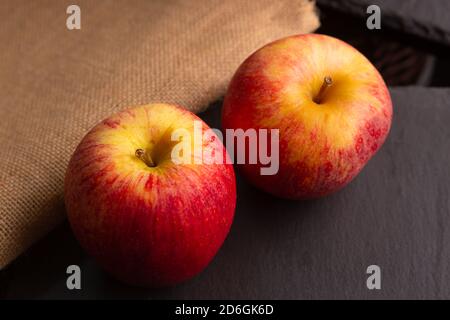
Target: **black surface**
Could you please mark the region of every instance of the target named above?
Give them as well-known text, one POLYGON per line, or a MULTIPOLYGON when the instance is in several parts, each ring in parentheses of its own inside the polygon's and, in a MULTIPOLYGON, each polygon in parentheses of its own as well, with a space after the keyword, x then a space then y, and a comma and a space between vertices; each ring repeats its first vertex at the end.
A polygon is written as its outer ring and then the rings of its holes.
MULTIPOLYGON (((148 290, 124 286, 104 274, 90 258, 86 257, 74 239, 67 224, 60 227, 3 272, 0 286, 3 298, 133 298, 278 299, 346 298, 363 299, 398 298, 450 298, 450 125, 450 89, 403 88, 391 90, 394 104, 394 120, 390 136, 384 146, 354 181, 343 190, 324 199, 302 202, 280 200, 258 191, 238 178, 238 200, 235 220, 230 234, 221 250, 210 266, 193 280, 173 288, 158 290, 148 290), (82 291, 70 291, 66 289, 66 267, 70 264, 80 264, 82 271, 82 291), (366 286, 366 267, 372 264, 380 265, 382 272, 382 290, 368 290, 366 286)), ((202 116, 215 127, 220 116, 219 103, 202 116)))
POLYGON ((381 25, 382 29, 387 27, 398 30, 407 34, 415 35, 424 38, 440 43, 450 45, 450 20, 447 13, 450 12, 450 1, 446 0, 433 0, 429 1, 419 0, 399 0, 395 1, 391 0, 317 0, 318 7, 332 8, 344 13, 350 13, 364 18, 364 23, 369 15, 366 11, 367 7, 371 5, 379 5, 381 13, 381 25))
POLYGON ((317 0, 320 11, 321 25, 317 32, 335 36, 351 44, 363 53, 379 70, 387 84, 391 86, 408 86, 413 85, 450 87, 450 77, 448 77, 450 62, 450 20, 446 17, 450 9, 450 2, 445 0, 427 1, 406 0, 392 1, 342 0, 317 0), (381 30, 370 30, 365 26, 368 15, 365 11, 370 4, 378 4, 381 9, 381 30))

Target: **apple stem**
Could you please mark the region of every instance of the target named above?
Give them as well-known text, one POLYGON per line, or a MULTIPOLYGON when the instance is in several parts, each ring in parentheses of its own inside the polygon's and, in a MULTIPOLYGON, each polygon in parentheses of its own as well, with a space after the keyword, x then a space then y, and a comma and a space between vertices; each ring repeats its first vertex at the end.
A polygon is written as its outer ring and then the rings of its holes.
POLYGON ((330 76, 326 76, 324 79, 323 83, 317 96, 315 97, 314 102, 317 102, 315 103, 319 104, 322 102, 326 92, 328 89, 333 83, 333 81, 331 77, 330 76))
POLYGON ((147 166, 151 167, 155 167, 155 165, 150 156, 144 151, 146 150, 141 149, 137 149, 135 152, 135 156, 144 162, 147 166))

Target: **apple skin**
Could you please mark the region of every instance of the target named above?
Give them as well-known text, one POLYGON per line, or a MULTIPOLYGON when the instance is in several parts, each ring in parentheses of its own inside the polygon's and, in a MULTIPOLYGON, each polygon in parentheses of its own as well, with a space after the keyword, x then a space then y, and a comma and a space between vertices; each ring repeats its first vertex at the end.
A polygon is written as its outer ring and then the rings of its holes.
MULTIPOLYGON (((236 201, 236 190, 234 170, 231 164, 174 164, 170 155, 174 142, 170 142, 172 129, 185 128, 191 132, 194 120, 201 121, 197 116, 182 108, 165 104, 152 104, 126 110, 111 116, 94 127, 80 142, 69 163, 65 178, 65 203, 69 221, 76 237, 84 249, 108 272, 118 279, 129 284, 148 287, 170 286, 191 278, 205 268, 214 257, 227 235, 233 220, 236 201), (149 167, 134 154, 138 147, 147 150, 155 162, 157 167, 149 167)), ((218 150, 228 157, 222 142, 216 137, 203 142, 203 150, 218 150)), ((208 129, 207 125, 203 123, 203 130, 208 129)))
POLYGON ((238 170, 250 183, 267 192, 283 198, 296 199, 304 199, 321 197, 337 191, 351 181, 383 144, 390 129, 392 118, 392 104, 388 90, 381 76, 373 65, 357 50, 341 40, 328 36, 316 34, 290 36, 271 43, 258 50, 245 60, 238 69, 232 79, 225 97, 222 114, 222 129, 244 129, 255 128, 279 129, 279 172, 274 175, 260 175, 261 164, 242 164, 237 166, 238 170), (332 78, 333 84, 326 90, 320 105, 314 102, 327 76, 332 78))

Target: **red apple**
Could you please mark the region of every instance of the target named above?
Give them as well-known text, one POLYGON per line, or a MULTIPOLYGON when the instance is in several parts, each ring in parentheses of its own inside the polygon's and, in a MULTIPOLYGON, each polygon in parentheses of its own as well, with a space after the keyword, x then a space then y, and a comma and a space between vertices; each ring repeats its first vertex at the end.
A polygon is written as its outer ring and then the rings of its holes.
POLYGON ((229 86, 224 102, 222 117, 223 129, 279 129, 279 171, 273 175, 261 175, 261 164, 239 164, 240 173, 256 186, 270 193, 284 198, 299 199, 319 197, 329 194, 341 188, 351 181, 383 144, 390 129, 392 116, 392 105, 389 93, 381 76, 372 64, 357 50, 344 42, 332 37, 318 34, 292 36, 276 41, 259 49, 243 62, 236 72, 229 86))
MULTIPOLYGON (((233 219, 236 200, 236 192, 234 171, 230 164, 183 163, 175 164, 170 155, 175 144, 171 135, 175 130, 182 129, 193 132, 194 122, 202 121, 192 113, 181 108, 165 104, 152 104, 126 110, 110 117, 98 124, 84 137, 71 158, 65 178, 65 202, 70 224, 77 238, 86 251, 98 261, 101 266, 118 279, 130 284, 153 287, 172 285, 193 277, 208 265, 221 246, 229 231, 233 219)), ((203 157, 208 157, 208 151, 215 150, 228 157, 220 139, 214 136, 206 141, 202 141, 203 157)), ((203 132, 209 129, 207 125, 201 122, 203 132)))

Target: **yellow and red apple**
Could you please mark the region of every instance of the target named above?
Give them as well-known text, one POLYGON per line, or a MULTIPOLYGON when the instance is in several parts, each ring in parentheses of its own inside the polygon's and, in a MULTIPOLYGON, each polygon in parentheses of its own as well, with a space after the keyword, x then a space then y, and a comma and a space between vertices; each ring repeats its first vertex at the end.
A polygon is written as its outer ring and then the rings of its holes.
MULTIPOLYGON (((111 116, 94 127, 82 140, 70 160, 65 179, 65 203, 71 227, 82 246, 109 272, 118 279, 131 284, 154 287, 172 285, 190 278, 205 268, 218 251, 229 231, 233 219, 236 200, 236 189, 234 172, 229 160, 219 164, 204 158, 202 162, 193 161, 175 164, 171 155, 174 144, 171 137, 174 130, 182 129, 193 133, 194 122, 202 121, 190 112, 178 107, 165 104, 152 104, 126 110, 111 116)), ((224 160, 228 156, 221 142, 215 135, 213 139, 202 140, 203 156, 213 155, 214 151, 223 152, 224 160)), ((203 131, 209 129, 203 121, 203 131)))
POLYGON ((312 198, 327 195, 343 187, 355 177, 382 145, 390 129, 392 116, 392 105, 388 90, 382 78, 374 66, 357 50, 344 42, 329 36, 314 34, 287 37, 269 44, 258 50, 243 62, 236 72, 229 86, 224 102, 222 117, 222 129, 279 129, 279 171, 273 175, 261 175, 260 164, 241 164, 238 169, 251 183, 268 192, 281 197, 296 199, 312 198))

